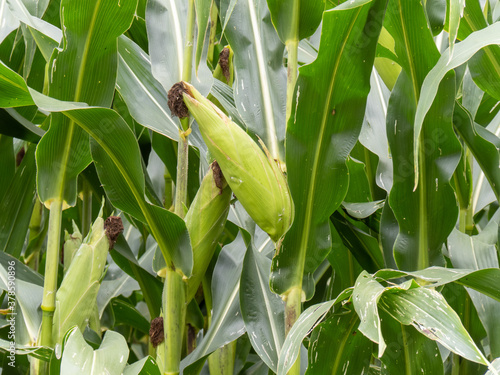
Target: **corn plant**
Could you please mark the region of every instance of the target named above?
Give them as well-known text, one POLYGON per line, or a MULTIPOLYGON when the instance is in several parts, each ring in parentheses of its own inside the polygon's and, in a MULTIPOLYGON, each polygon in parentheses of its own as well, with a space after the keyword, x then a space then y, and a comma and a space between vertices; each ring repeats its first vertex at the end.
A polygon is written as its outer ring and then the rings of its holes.
POLYGON ((0 0, 0 356, 5 374, 291 374, 500 374, 500 274, 498 256, 500 171, 500 2, 493 0, 105 0, 0 0))

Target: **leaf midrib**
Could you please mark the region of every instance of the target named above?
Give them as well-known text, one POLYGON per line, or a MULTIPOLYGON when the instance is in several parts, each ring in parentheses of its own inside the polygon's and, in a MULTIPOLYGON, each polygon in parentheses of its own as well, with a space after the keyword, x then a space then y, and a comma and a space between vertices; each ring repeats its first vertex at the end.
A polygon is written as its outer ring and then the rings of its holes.
POLYGON ((345 37, 337 55, 338 57, 334 65, 332 76, 326 97, 317 145, 315 150, 314 159, 310 183, 309 185, 306 204, 306 209, 304 225, 305 230, 300 242, 299 261, 299 269, 300 285, 302 285, 302 281, 308 244, 309 243, 310 231, 306 228, 310 228, 313 216, 314 194, 318 172, 319 159, 323 145, 322 141, 326 128, 328 112, 330 113, 329 109, 335 80, 343 53, 349 39, 349 37, 363 7, 360 7, 352 22, 349 26, 346 39, 345 37))
MULTIPOLYGON (((417 164, 414 166, 415 170, 415 181, 424 181, 420 185, 418 195, 419 193, 419 201, 418 234, 419 238, 418 245, 418 258, 417 269, 423 269, 428 266, 428 239, 426 223, 427 211, 426 203, 427 196, 425 186, 426 177, 425 166, 423 167, 425 153, 420 142, 417 139, 418 149, 418 157, 413 156, 417 164)), ((405 49, 407 54, 407 58, 410 71, 410 78, 412 82, 412 88, 414 93, 415 107, 418 107, 419 93, 419 88, 415 65, 414 64, 412 58, 412 54, 409 48, 410 44, 409 42, 407 26, 403 17, 403 12, 399 11, 398 14, 400 18, 405 49)), ((401 4, 401 0, 398 0, 399 9, 403 9, 403 5, 401 4)), ((419 137, 424 137, 423 125, 419 137)), ((416 190, 418 185, 414 186, 416 190)))
MULTIPOLYGON (((75 102, 79 102, 81 96, 83 81, 86 69, 92 35, 95 27, 97 15, 101 4, 101 0, 98 0, 94 10, 88 31, 83 52, 78 71, 77 84, 75 89, 74 100, 75 102)), ((70 157, 71 149, 69 146, 72 142, 75 129, 75 123, 71 119, 68 129, 62 160, 62 167, 59 174, 59 190, 57 196, 57 198, 62 200, 66 183, 66 179, 68 166, 68 162, 70 157)), ((56 59, 55 57, 51 64, 55 64, 56 59)), ((64 12, 63 14, 63 20, 64 18, 64 12)))

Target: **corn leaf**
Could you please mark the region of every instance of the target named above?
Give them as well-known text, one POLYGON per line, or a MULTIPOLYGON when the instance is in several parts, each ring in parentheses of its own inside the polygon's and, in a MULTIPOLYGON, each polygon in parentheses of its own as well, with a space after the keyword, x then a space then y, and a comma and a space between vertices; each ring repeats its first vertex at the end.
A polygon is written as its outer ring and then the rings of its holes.
POLYGON ((394 247, 394 258, 399 268, 406 270, 422 269, 432 265, 444 265, 441 250, 442 245, 455 225, 458 214, 455 194, 450 184, 450 180, 460 159, 461 147, 451 126, 452 122, 450 107, 453 107, 455 96, 455 80, 453 72, 449 73, 439 87, 439 91, 432 104, 432 110, 427 114, 419 139, 414 139, 413 121, 418 101, 424 94, 420 92, 420 88, 427 74, 440 57, 429 31, 421 5, 414 0, 409 4, 398 1, 389 5, 388 16, 385 20, 388 30, 395 39, 395 49, 403 68, 390 97, 387 116, 387 134, 392 153, 394 181, 389 197, 389 203, 399 224, 399 232, 394 247), (408 32, 417 28, 422 29, 426 32, 417 34, 408 32))
POLYGON ((237 238, 230 244, 224 247, 219 255, 213 274, 212 283, 213 312, 210 326, 202 340, 198 344, 195 350, 181 361, 181 367, 185 375, 198 374, 204 363, 208 355, 219 348, 233 341, 242 335, 245 331, 245 326, 241 315, 239 301, 241 271, 245 254, 248 248, 245 243, 240 233, 237 238))
MULTIPOLYGON (((172 261, 174 266, 180 268, 186 276, 190 275, 192 268, 192 254, 187 231, 184 221, 176 215, 161 207, 150 204, 145 198, 145 184, 139 147, 135 137, 128 125, 116 112, 110 109, 94 107, 89 107, 84 103, 63 102, 43 95, 33 90, 29 89, 23 81, 21 87, 25 88, 25 93, 33 96, 39 108, 49 111, 61 112, 93 138, 93 156, 97 169, 101 168, 100 177, 109 198, 116 207, 147 223, 162 252, 164 257, 169 265, 172 261), (102 168, 104 163, 109 169, 102 168)), ((18 76, 17 74, 5 66, 0 64, 0 81, 4 77, 18 76)))
POLYGON ((61 374, 76 374, 89 375, 99 373, 105 373, 111 375, 120 375, 125 368, 129 352, 126 340, 123 336, 118 333, 111 330, 106 331, 104 338, 99 348, 95 350, 85 341, 82 334, 78 329, 74 328, 68 335, 62 356, 61 367, 61 374))
POLYGON ((381 369, 381 374, 399 374, 410 375, 418 373, 429 374, 443 374, 443 361, 437 343, 428 339, 412 326, 404 325, 393 318, 382 310, 380 313, 382 324, 382 332, 388 343, 389 343, 381 359, 382 364, 381 369))
MULTIPOLYGON (((225 35, 234 53, 234 65, 235 71, 234 92, 236 106, 244 122, 250 131, 258 135, 266 145, 274 159, 283 159, 283 145, 285 133, 286 81, 286 72, 282 64, 284 46, 279 39, 269 17, 269 11, 265 0, 241 0, 237 2, 229 15, 221 11, 221 23, 226 24, 225 35)), ((221 0, 220 8, 230 9, 230 0, 221 0)))
POLYGON ((296 87, 297 105, 293 107, 287 131, 287 176, 295 208, 295 218, 290 230, 286 235, 281 249, 274 258, 270 285, 276 293, 284 294, 293 286, 303 285, 307 300, 314 294, 314 283, 312 275, 317 266, 324 260, 331 248, 331 236, 328 217, 339 207, 347 192, 348 182, 346 159, 360 132, 368 93, 372 62, 375 56, 375 49, 385 7, 385 1, 373 1, 363 5, 341 10, 332 10, 324 13, 321 45, 318 56, 314 63, 300 68, 296 87), (367 34, 363 31, 366 24, 378 25, 374 33, 367 34))
MULTIPOLYGON (((122 4, 106 2, 91 1, 78 3, 64 0, 61 4, 64 34, 61 49, 55 49, 49 64, 49 96, 62 100, 77 101, 106 107, 111 105, 115 85, 117 66, 117 37, 129 28, 137 5, 137 0, 127 0, 122 4), (109 18, 113 19, 114 23, 104 22, 109 18)), ((88 135, 67 117, 58 113, 52 115, 50 128, 40 141, 37 148, 37 188, 42 202, 49 206, 53 199, 62 199, 70 206, 76 205, 77 177, 91 161, 88 135)))
POLYGON ((288 0, 268 0, 267 2, 271 15, 272 21, 282 42, 286 44, 287 41, 298 37, 299 40, 309 37, 315 32, 321 21, 322 14, 325 7, 325 0, 310 1, 288 0), (298 3, 299 20, 298 25, 293 25, 293 18, 292 14, 297 3, 298 3), (295 26, 298 26, 298 35, 295 35, 295 26))
POLYGON ((309 360, 309 364, 306 375, 320 374, 338 374, 342 373, 357 374, 362 374, 368 371, 372 354, 373 344, 371 341, 358 331, 359 319, 358 315, 353 310, 344 312, 338 315, 332 315, 314 329, 311 335, 308 353, 309 360), (333 352, 332 348, 337 348, 333 352))
POLYGON ((269 277, 271 262, 265 255, 261 253, 252 245, 247 251, 244 260, 240 283, 240 306, 247 333, 255 351, 272 371, 277 372, 278 356, 285 338, 285 332, 284 303, 280 297, 273 293, 269 288, 269 277))

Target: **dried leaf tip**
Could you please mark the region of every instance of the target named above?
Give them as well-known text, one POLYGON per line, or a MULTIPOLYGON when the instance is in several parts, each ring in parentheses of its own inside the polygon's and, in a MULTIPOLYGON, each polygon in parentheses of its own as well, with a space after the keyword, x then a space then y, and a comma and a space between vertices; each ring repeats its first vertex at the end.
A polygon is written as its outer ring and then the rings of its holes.
POLYGON ((180 118, 184 118, 189 116, 189 112, 183 100, 183 95, 188 92, 188 91, 183 81, 174 84, 168 92, 168 105, 172 115, 180 118))

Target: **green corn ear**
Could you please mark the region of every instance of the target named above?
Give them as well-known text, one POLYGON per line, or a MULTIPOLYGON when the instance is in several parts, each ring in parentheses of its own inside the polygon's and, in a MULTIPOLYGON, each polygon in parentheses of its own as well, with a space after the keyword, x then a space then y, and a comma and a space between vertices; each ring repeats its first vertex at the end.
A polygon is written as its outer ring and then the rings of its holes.
POLYGON ((210 152, 217 161, 231 189, 253 220, 276 242, 287 232, 293 220, 294 208, 287 183, 283 174, 264 146, 265 153, 246 132, 233 122, 222 112, 192 86, 185 82, 182 82, 185 91, 183 95, 184 102, 192 115, 196 120, 203 138, 210 152))
POLYGON ((75 325, 79 327, 82 332, 93 312, 109 249, 109 241, 104 229, 104 221, 100 215, 94 223, 90 232, 76 252, 66 273, 59 289, 56 294, 56 305, 54 317, 53 336, 57 343, 61 343, 63 337, 67 330, 75 325))
POLYGON ((195 294, 199 286, 214 253, 219 238, 223 230, 227 218, 231 196, 231 191, 220 171, 217 164, 214 162, 203 180, 196 196, 190 207, 185 219, 193 251, 193 268, 192 275, 188 281, 187 301, 190 301, 195 294))

